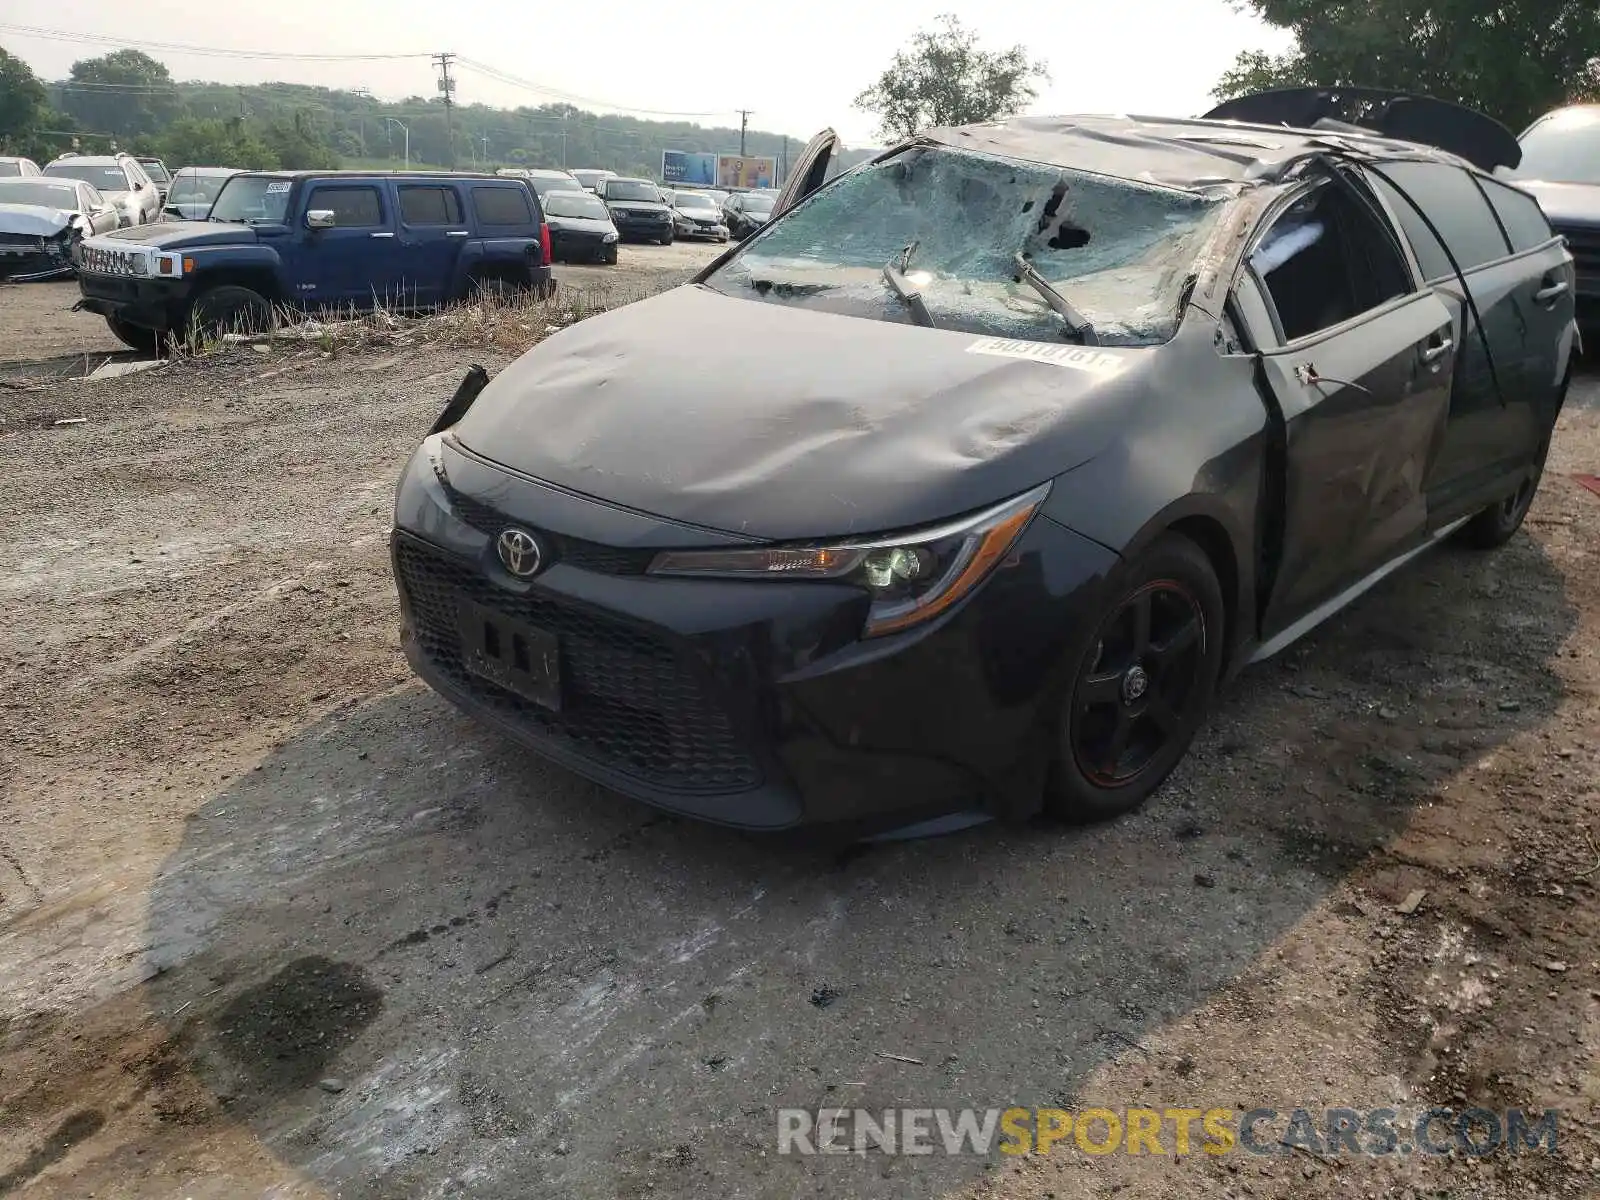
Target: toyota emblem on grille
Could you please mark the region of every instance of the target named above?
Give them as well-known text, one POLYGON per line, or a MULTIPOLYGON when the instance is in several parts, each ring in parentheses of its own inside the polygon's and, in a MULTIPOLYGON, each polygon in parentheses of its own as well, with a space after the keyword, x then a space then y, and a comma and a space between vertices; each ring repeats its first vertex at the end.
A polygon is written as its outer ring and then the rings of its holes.
POLYGON ((538 540, 529 532, 516 528, 509 528, 501 532, 497 540, 497 552, 502 563, 511 574, 520 578, 529 578, 536 574, 542 566, 542 551, 538 540))

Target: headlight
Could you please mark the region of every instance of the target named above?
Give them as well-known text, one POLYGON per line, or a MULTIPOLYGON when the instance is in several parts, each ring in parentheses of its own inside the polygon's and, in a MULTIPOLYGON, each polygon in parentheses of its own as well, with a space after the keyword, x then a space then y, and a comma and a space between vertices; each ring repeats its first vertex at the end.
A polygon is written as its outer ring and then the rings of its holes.
POLYGON ((811 546, 770 546, 746 549, 662 552, 651 563, 650 574, 734 578, 805 578, 843 581, 861 586, 871 594, 872 602, 864 631, 865 636, 875 636, 907 629, 944 613, 981 583, 1012 547, 1050 491, 1048 482, 1025 494, 977 514, 937 527, 881 538, 811 546))
POLYGON ((603 243, 612 243, 618 241, 618 235, 615 231, 605 233, 602 238, 603 243))
POLYGON ((128 259, 130 272, 135 275, 144 276, 151 274, 151 260, 143 254, 134 254, 128 259))

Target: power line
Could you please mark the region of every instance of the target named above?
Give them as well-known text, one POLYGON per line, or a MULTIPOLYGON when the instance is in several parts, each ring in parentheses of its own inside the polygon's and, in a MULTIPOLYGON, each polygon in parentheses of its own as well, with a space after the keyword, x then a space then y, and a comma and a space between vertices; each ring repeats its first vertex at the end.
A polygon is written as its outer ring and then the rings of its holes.
POLYGON ((608 109, 619 113, 660 117, 697 118, 724 116, 735 110, 721 110, 706 112, 685 112, 636 108, 570 93, 525 79, 473 59, 461 55, 459 62, 460 67, 507 85, 581 106, 608 109))
POLYGON ((0 22, 0 30, 43 39, 85 44, 162 50, 170 52, 229 58, 331 62, 417 59, 431 57, 426 53, 346 54, 300 53, 197 46, 190 44, 101 35, 0 22))

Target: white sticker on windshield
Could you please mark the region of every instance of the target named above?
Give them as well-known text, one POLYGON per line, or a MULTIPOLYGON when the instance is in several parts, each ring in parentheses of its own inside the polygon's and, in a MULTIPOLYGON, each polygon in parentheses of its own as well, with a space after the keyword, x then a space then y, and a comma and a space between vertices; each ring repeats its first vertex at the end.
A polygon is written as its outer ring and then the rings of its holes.
POLYGON ((285 193, 289 191, 291 187, 291 181, 270 181, 265 188, 265 194, 274 194, 285 193))
POLYGON ((1089 347, 1055 345, 1022 340, 995 338, 982 338, 967 347, 968 353, 1029 360, 1100 374, 1113 374, 1119 372, 1127 362, 1122 356, 1089 347))

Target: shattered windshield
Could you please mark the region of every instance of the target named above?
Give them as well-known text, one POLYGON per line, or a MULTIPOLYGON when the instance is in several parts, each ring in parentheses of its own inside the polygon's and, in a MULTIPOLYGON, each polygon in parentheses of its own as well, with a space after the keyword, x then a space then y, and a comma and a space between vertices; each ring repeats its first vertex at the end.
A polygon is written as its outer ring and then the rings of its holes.
POLYGON ((918 293, 933 326, 984 335, 1043 341, 1072 340, 1063 319, 1039 290, 1019 278, 1018 253, 1091 324, 1102 345, 1147 345, 1165 341, 1175 333, 1181 292, 1204 240, 1222 209, 1221 201, 1181 191, 1050 166, 937 147, 913 147, 889 160, 853 171, 772 223, 705 283, 728 295, 888 321, 909 322, 917 315, 885 279, 885 268, 892 263, 903 286, 918 293))

